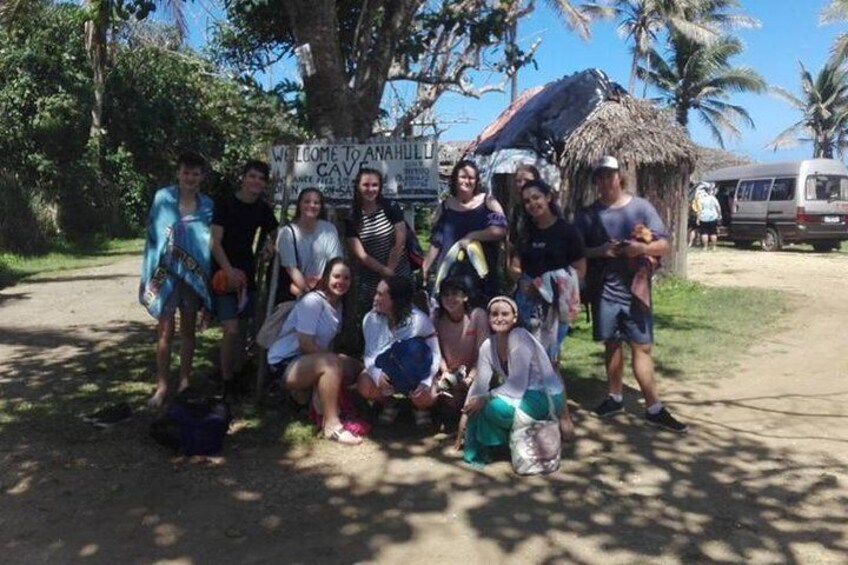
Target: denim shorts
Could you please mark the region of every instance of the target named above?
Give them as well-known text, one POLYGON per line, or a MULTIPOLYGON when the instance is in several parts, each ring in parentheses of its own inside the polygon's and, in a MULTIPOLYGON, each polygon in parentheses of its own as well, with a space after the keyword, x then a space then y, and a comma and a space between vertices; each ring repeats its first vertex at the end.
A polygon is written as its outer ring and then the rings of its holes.
POLYGON ((622 304, 601 298, 592 305, 593 329, 593 337, 595 341, 624 341, 629 343, 646 344, 653 344, 653 318, 651 310, 643 306, 635 299, 631 300, 630 304, 622 304))
POLYGON ((220 321, 225 321, 237 319, 244 319, 248 318, 252 315, 256 291, 248 288, 248 300, 247 304, 240 314, 238 311, 238 293, 230 293, 222 295, 215 295, 214 298, 216 318, 220 321))

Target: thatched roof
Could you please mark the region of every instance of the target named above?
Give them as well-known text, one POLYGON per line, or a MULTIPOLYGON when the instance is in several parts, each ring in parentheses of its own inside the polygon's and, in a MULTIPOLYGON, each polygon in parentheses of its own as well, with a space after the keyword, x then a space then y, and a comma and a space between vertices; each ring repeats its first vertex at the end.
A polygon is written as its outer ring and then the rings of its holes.
POLYGON ((698 155, 694 172, 692 174, 691 180, 694 182, 700 181, 703 176, 706 172, 722 168, 734 166, 750 164, 755 162, 750 158, 720 149, 698 146, 696 147, 698 155))
POLYGON ((660 110, 646 101, 624 96, 618 98, 608 99, 601 103, 590 116, 571 133, 565 141, 561 154, 560 167, 571 174, 581 169, 589 169, 594 161, 604 154, 615 155, 628 169, 637 163, 639 167, 686 167, 689 171, 693 170, 697 159, 697 150, 684 129, 675 122, 670 112, 660 110))

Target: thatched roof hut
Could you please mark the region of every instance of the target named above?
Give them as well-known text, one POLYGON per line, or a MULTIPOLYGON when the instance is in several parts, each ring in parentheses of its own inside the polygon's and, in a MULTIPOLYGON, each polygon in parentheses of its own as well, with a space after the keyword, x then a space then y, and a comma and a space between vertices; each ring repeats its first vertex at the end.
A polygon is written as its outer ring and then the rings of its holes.
POLYGON ((669 231, 673 251, 667 267, 672 271, 685 275, 685 258, 687 191, 689 179, 697 160, 697 150, 684 129, 675 122, 670 112, 659 110, 649 102, 624 96, 605 99, 565 140, 559 159, 562 179, 563 204, 566 209, 578 210, 595 199, 595 193, 590 181, 592 164, 602 155, 612 155, 618 158, 629 186, 655 206, 669 231))

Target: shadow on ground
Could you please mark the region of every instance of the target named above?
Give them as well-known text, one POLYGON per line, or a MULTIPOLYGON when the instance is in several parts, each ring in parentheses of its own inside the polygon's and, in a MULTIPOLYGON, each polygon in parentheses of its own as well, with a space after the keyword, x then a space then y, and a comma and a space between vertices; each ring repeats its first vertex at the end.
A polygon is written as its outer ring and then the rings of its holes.
MULTIPOLYGON (((605 423, 585 415, 604 394, 603 384, 591 379, 574 380, 569 387, 578 412, 579 443, 567 450, 562 470, 551 477, 516 478, 505 461, 480 470, 467 467, 450 454, 447 439, 417 437, 411 432, 378 432, 367 446, 351 449, 319 441, 295 449, 281 440, 287 420, 274 406, 241 409, 251 416, 229 438, 224 458, 174 458, 146 436, 152 416, 142 406, 150 388, 153 330, 149 324, 125 323, 91 332, 0 332, 0 342, 14 348, 0 379, 0 505, 0 543, 9 561, 69 561, 85 557, 94 562, 184 560, 191 562, 281 562, 296 563, 395 561, 407 551, 427 549, 427 561, 466 557, 546 563, 667 558, 684 562, 765 560, 792 563, 808 560, 807 549, 823 559, 846 554, 845 518, 848 496, 837 478, 847 471, 836 462, 800 463, 787 451, 767 447, 757 439, 719 426, 698 426, 686 437, 657 432, 642 425, 636 394, 627 391, 628 414, 605 423), (132 422, 106 431, 85 425, 79 417, 105 403, 127 399, 137 412, 132 422)), ((209 355, 212 343, 205 343, 201 355, 209 355)), ((680 404, 698 403, 698 398, 683 398, 680 404)))

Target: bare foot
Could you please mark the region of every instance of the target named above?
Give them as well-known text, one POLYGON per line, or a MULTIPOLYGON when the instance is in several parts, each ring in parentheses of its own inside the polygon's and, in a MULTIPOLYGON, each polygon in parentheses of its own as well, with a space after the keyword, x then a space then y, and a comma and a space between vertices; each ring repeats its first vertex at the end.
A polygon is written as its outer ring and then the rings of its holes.
POLYGON ((163 387, 159 387, 151 398, 147 402, 148 407, 155 409, 161 408, 164 404, 167 393, 167 388, 163 387))
POLYGON ((573 443, 576 439, 576 434, 574 429, 574 425, 570 417, 564 417, 560 419, 560 426, 562 442, 565 443, 573 443))

